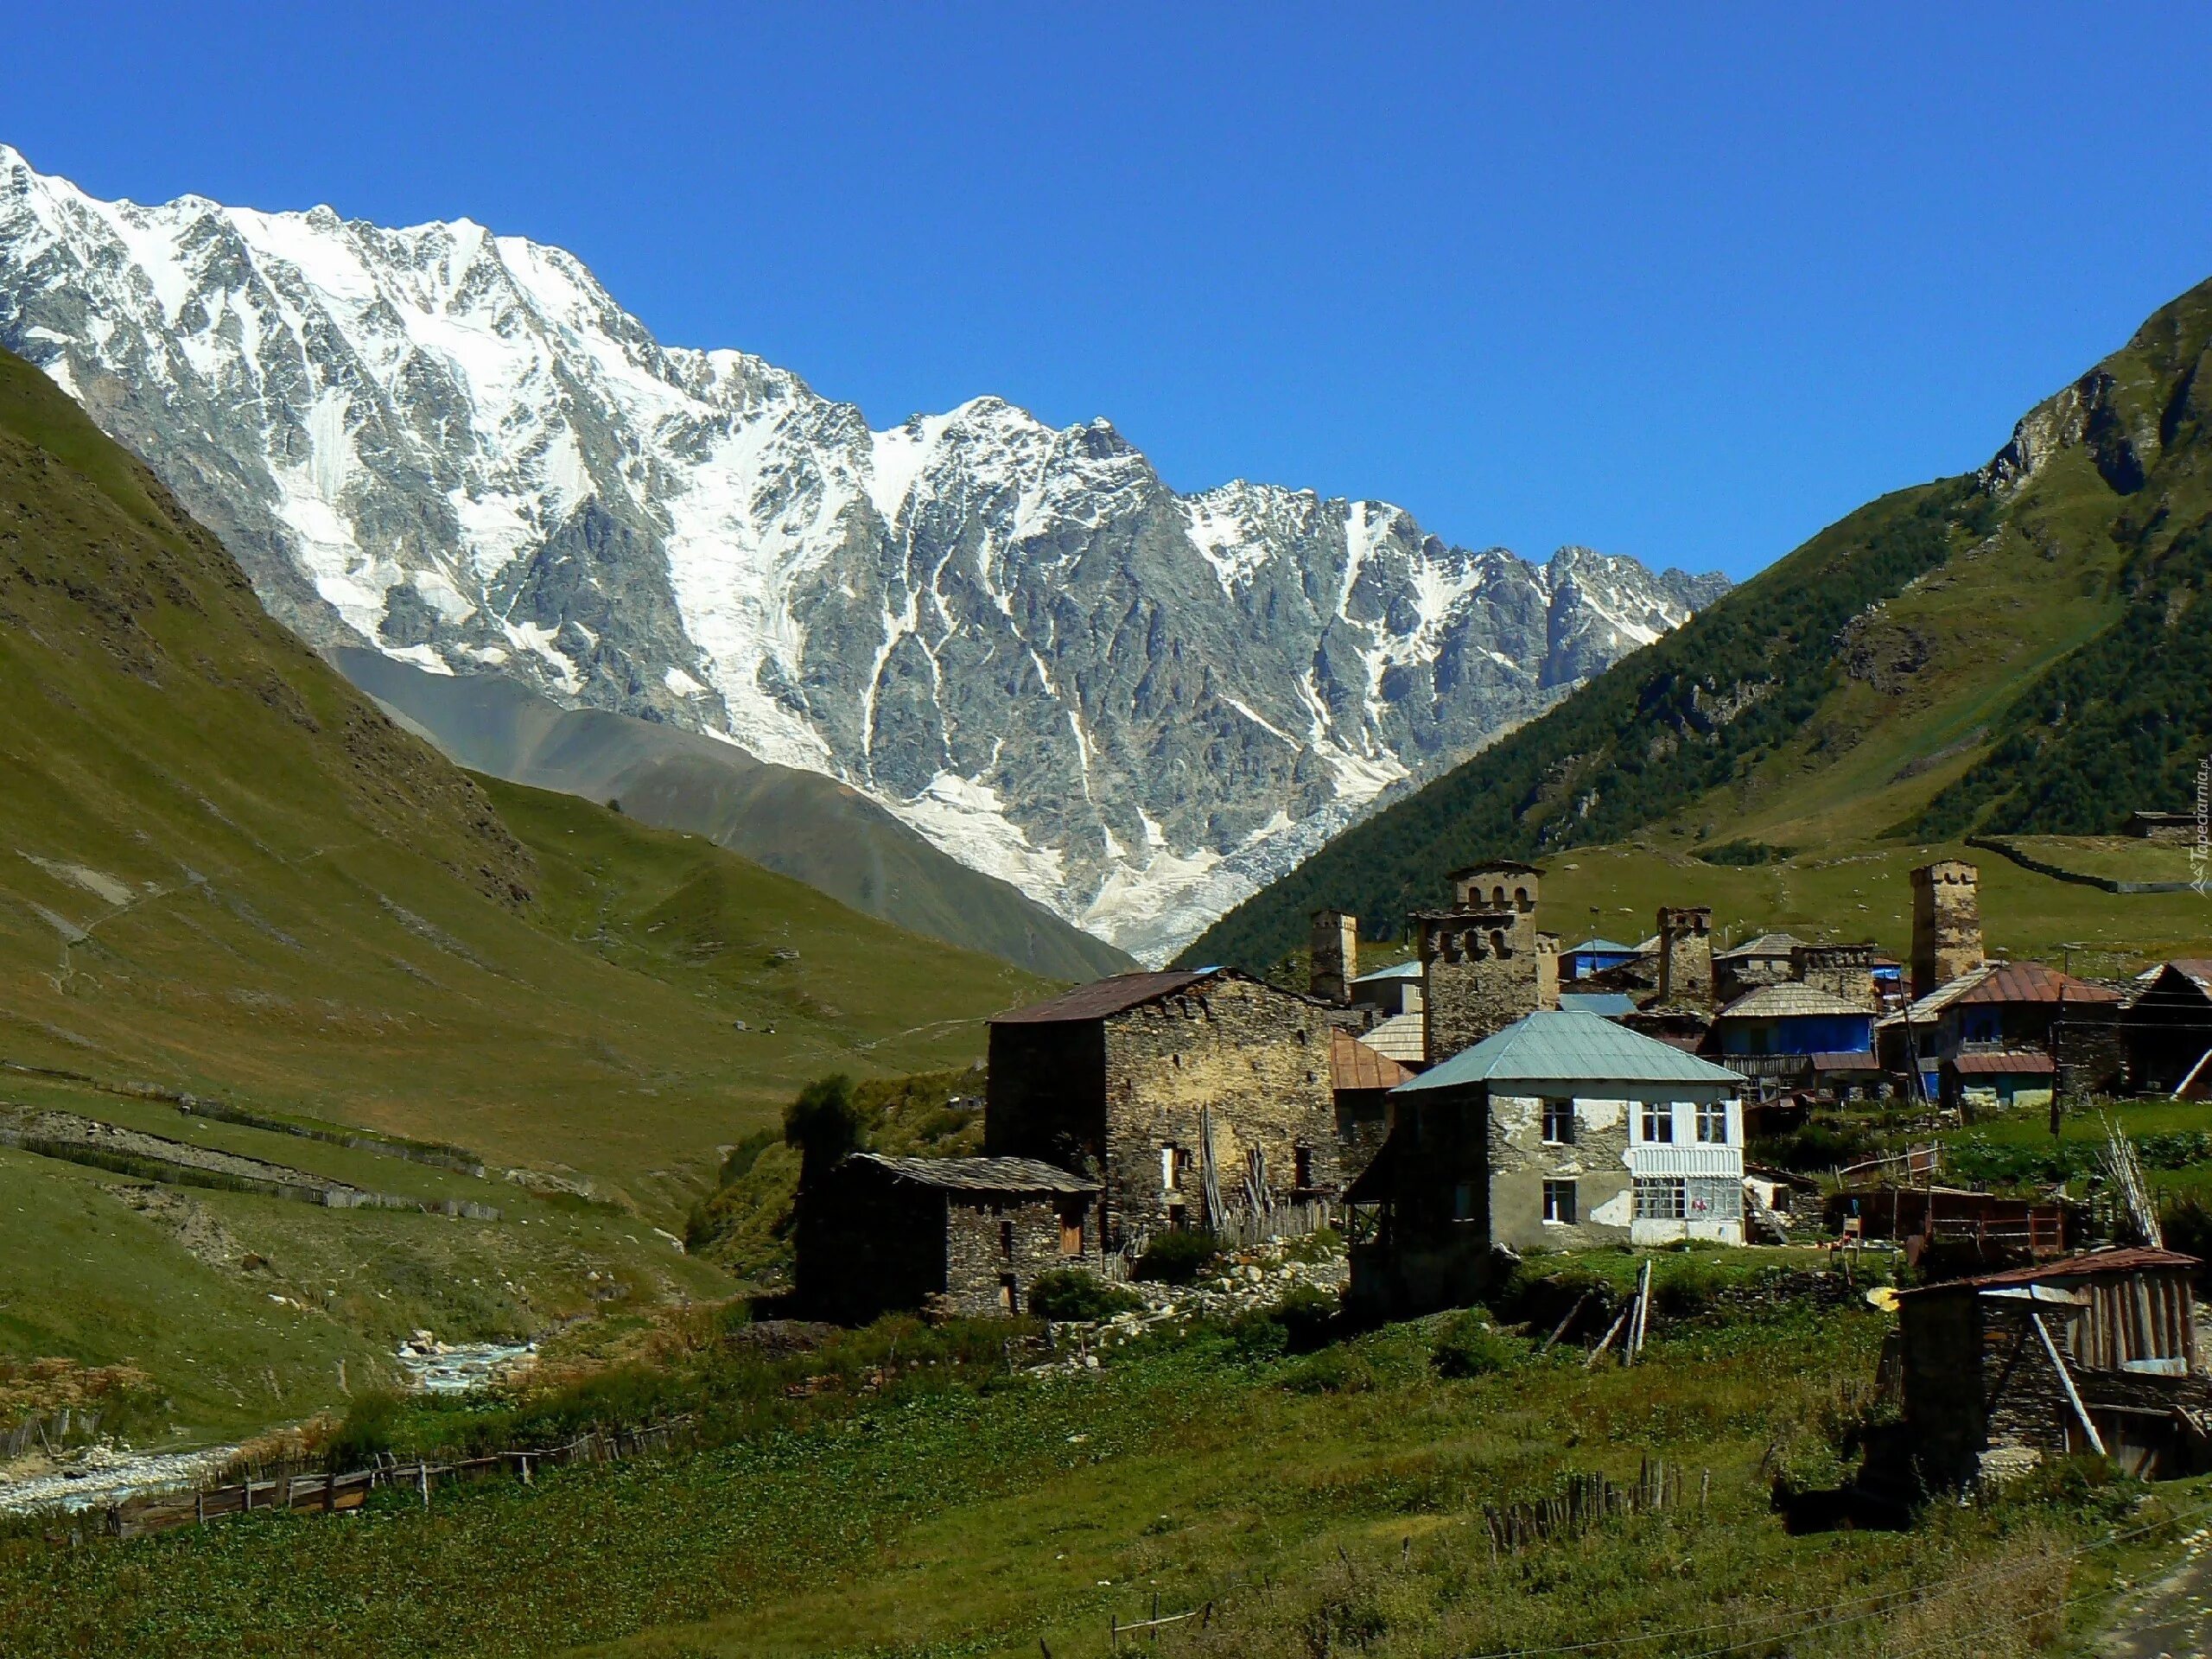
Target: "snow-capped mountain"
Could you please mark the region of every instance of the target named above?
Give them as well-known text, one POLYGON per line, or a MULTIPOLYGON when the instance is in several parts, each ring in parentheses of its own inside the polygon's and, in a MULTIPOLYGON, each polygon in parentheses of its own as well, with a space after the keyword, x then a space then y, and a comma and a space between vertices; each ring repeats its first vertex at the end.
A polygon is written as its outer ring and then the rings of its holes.
POLYGON ((1684 617, 1726 584, 1569 547, 1545 564, 1444 545, 1399 507, 1241 482, 1181 496, 1104 420, 1058 431, 992 397, 881 431, 786 372, 740 352, 663 346, 569 254, 460 220, 395 231, 315 211, 262 213, 189 196, 158 207, 98 201, 0 146, 0 342, 41 366, 227 539, 274 614, 317 644, 365 644, 437 672, 511 674, 563 701, 667 720, 724 737, 766 760, 826 772, 872 795, 945 849, 1139 955, 1161 957, 1395 785, 1441 769, 1684 617))

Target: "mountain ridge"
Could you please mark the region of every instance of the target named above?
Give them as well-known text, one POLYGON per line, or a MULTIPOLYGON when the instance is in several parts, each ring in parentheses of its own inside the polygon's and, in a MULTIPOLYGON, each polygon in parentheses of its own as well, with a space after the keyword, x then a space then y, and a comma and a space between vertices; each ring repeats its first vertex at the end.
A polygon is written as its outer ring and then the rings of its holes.
POLYGON ((1948 842, 1975 830, 2075 834, 2118 830, 2135 807, 2184 808, 2212 731, 2202 690, 2212 673, 2212 281, 2160 308, 2119 351, 2025 414, 1989 463, 1975 473, 1906 488, 1869 503, 1459 768, 1376 815, 1206 931, 1184 955, 1264 966, 1296 952, 1306 909, 1329 903, 1358 910, 1379 931, 1434 893, 1446 868, 1486 855, 1538 856, 1628 842, 1676 861, 1787 861, 1872 841, 1948 842))
POLYGON ((995 397, 873 432, 860 412, 747 353, 663 346, 569 254, 461 221, 391 231, 336 215, 232 210, 194 196, 155 207, 96 201, 0 148, 0 341, 23 351, 210 518, 278 617, 320 646, 366 645, 433 671, 500 671, 561 702, 669 721, 858 787, 945 850, 1137 954, 1155 957, 1376 801, 1469 753, 1623 653, 1673 628, 1726 584, 1572 547, 1539 566, 1505 551, 1447 547, 1401 508, 1241 481, 1179 496, 1107 421, 1053 429, 995 397))

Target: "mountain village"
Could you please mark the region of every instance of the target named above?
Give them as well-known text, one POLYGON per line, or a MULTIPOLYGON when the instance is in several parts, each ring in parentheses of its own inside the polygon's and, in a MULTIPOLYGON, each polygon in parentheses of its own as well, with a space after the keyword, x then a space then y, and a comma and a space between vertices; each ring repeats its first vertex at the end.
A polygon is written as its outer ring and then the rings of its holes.
POLYGON ((1770 931, 1718 950, 1709 907, 1661 907, 1653 935, 1633 946, 1596 937, 1569 945, 1541 925, 1541 867, 1502 860, 1451 871, 1448 905, 1408 918, 1417 956, 1361 973, 1358 918, 1327 908, 1313 914, 1305 993, 1224 968, 1120 974, 992 1020, 982 1156, 930 1159, 854 1152, 798 1192, 797 1308, 856 1322, 901 1309, 945 1316, 1020 1313, 1040 1276, 1078 1271, 1122 1282, 1162 1234, 1182 1232, 1247 1249, 1338 1226, 1347 1242, 1346 1317, 1374 1322, 1476 1303, 1518 1262, 1558 1251, 1824 1243, 1843 1253, 1884 1249, 1933 1270, 1924 1287, 1891 1299, 1903 1321, 1883 1363, 1902 1411, 1903 1478, 1955 1482, 2090 1447, 2147 1476, 2212 1466, 2212 1376, 2199 1365, 2193 1258, 2166 1250, 2140 1166, 2116 1129, 2096 1191, 2009 1198, 1948 1181, 1933 1144, 1814 1176, 1746 1162, 1746 1138, 1785 1133, 1822 1108, 1903 1109, 1929 1130, 2126 1095, 2212 1098, 2212 961, 2176 959, 2118 982, 1986 955, 1975 865, 1949 859, 1913 868, 1910 958, 1770 931))
POLYGON ((2194 154, 2181 22, 2059 29, 2027 77, 2038 19, 1912 21, 1880 54, 1775 53, 1773 17, 1582 20, 1541 52, 1543 9, 1371 21, 1068 10, 582 16, 474 21, 464 6, 429 31, 215 17, 50 50, 81 8, 22 28, 23 132, 0 132, 0 1656, 668 1659, 2167 1659, 2212 1650, 2212 279, 2113 156, 2049 119, 2054 88, 2125 86, 2128 157, 2194 154), (1796 60, 1866 77, 1822 104, 1796 60))

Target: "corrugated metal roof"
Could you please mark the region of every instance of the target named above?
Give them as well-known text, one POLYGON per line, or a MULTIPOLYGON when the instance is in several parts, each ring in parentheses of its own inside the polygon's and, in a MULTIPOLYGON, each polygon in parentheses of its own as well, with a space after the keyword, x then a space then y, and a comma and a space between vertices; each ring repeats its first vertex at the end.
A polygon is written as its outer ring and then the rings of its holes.
POLYGON ((1962 1074, 2005 1074, 2054 1075, 2056 1064, 2050 1053, 2032 1050, 2013 1050, 2010 1051, 1961 1053, 1953 1057, 1949 1063, 1955 1072, 1962 1074))
POLYGON ((1331 1059, 1332 1088, 1338 1090, 1368 1090, 1394 1088, 1414 1076, 1404 1065, 1344 1031, 1332 1031, 1331 1059))
POLYGON ((1796 982, 1785 982, 1758 988, 1722 1008, 1718 1017, 1723 1019, 1845 1015, 1872 1015, 1873 1009, 1821 988, 1796 982))
POLYGON ((1573 955, 1595 953, 1631 956, 1637 953, 1637 947, 1600 938, 1594 938, 1563 950, 1561 955, 1573 955))
POLYGON ((1816 1052, 1808 1057, 1812 1068, 1817 1071, 1878 1071, 1880 1067, 1878 1060, 1870 1051, 1845 1051, 1816 1052))
POLYGON ((1961 1003, 2115 1003, 2123 1000, 2119 993, 2034 962, 1994 964, 1971 988, 1955 1000, 1961 1003))
POLYGON ((1727 950, 1715 953, 1715 960, 1724 960, 1764 957, 1788 957, 1793 949, 1808 942, 1785 932, 1774 932, 1760 935, 1727 950))
POLYGON ((1559 998, 1560 1008, 1565 1011, 1592 1014, 1609 1018, 1616 1018, 1637 1011, 1634 999, 1624 993, 1574 993, 1562 992, 1559 998))
POLYGON ((1357 976, 1352 982, 1356 984, 1405 979, 1417 979, 1422 976, 1422 964, 1416 958, 1357 976))
POLYGON ((1097 1184, 1039 1160, 1002 1157, 916 1158, 856 1152, 846 1160, 883 1168, 897 1179, 947 1190, 1009 1193, 1049 1192, 1072 1196, 1097 1192, 1097 1184))
POLYGON ((1426 1058, 1425 1019, 1421 1012, 1398 1014, 1377 1023, 1360 1037, 1364 1045, 1390 1059, 1406 1065, 1420 1065, 1426 1058))
POLYGON ((1011 1024, 1079 1022, 1103 1018, 1181 990, 1222 972, 1217 969, 1130 973, 1109 976, 1077 988, 1052 999, 995 1017, 991 1024, 1011 1024))
POLYGON ((2082 1255, 1926 1286, 1901 1293, 1903 1298, 1932 1296, 1947 1291, 2058 1281, 2105 1273, 2120 1273, 2158 1269, 2196 1270, 2201 1264, 2196 1257, 2162 1249, 2145 1248, 2127 1248, 2089 1252, 2082 1255))
POLYGON ((1740 1075, 1593 1014, 1548 1010, 1532 1013, 1404 1085, 1397 1092, 1512 1080, 1721 1084, 1739 1086, 1745 1081, 1740 1075))

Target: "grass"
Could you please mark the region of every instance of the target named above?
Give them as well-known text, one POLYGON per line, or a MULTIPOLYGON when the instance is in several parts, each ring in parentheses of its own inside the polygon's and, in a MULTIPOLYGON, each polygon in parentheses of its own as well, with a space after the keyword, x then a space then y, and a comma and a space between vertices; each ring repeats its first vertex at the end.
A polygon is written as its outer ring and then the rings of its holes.
POLYGON ((1052 988, 997 960, 906 934, 711 845, 574 798, 469 778, 400 729, 263 612, 230 556, 49 382, 0 353, 0 1060, 99 1077, 110 1090, 0 1070, 0 1095, 293 1166, 379 1192, 495 1205, 499 1223, 315 1206, 199 1187, 188 1191, 15 1153, 0 1157, 0 1360, 133 1361, 152 1376, 180 1439, 217 1439, 331 1406, 385 1368, 393 1338, 421 1325, 453 1338, 548 1332, 595 1309, 728 1295, 732 1279, 671 1243, 732 1145, 768 1128, 799 1084, 832 1070, 874 1079, 972 1064, 989 1014, 1052 988), (195 1115, 118 1090, 128 1083, 188 1092, 331 1134, 359 1129, 462 1147, 485 1161, 487 1179, 195 1115))
POLYGON ((0 1637, 12 1654, 341 1651, 369 1640, 386 1654, 1002 1654, 1103 1652, 1109 1619, 1213 1603, 1211 1627, 1170 1638, 1193 1653, 1461 1654, 1688 1628, 1775 1652, 1802 1610, 1921 1585, 1934 1592, 1915 1608, 1789 1642, 1791 1654, 1903 1654, 1931 1639, 2017 1654, 2051 1621, 2008 1624, 2037 1596, 2102 1585, 2101 1558, 2063 1556, 2118 1521, 2147 1518, 2135 1488, 2076 1482, 2039 1502, 1934 1510, 1918 1532, 1789 1535, 1768 1503, 1777 1470, 1827 1475, 1865 1409, 1884 1317, 1849 1305, 1657 1324, 1644 1366, 1586 1372, 1570 1351, 1446 1378, 1433 1357, 1448 1319, 1391 1326, 1313 1355, 1253 1362, 1213 1332, 1123 1351, 1100 1373, 989 1382, 976 1368, 914 1366, 878 1395, 822 1395, 814 1415, 747 1427, 730 1445, 689 1456, 440 1496, 429 1511, 395 1497, 351 1519, 277 1516, 68 1553, 26 1541, 0 1546, 0 1637), (1709 1500, 1493 1560, 1480 1508, 1543 1491, 1568 1471, 1630 1478, 1647 1454, 1711 1478, 1709 1500), (1942 1588, 1967 1572, 1997 1574, 1971 1598, 1942 1588))

